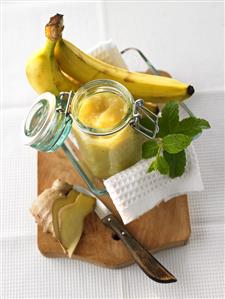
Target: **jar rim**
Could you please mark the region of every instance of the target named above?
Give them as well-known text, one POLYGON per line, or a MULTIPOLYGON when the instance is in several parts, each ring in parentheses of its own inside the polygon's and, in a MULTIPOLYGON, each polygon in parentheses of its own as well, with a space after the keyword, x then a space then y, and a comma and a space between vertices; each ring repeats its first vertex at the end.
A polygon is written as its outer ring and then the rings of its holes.
POLYGON ((37 97, 35 102, 31 107, 23 123, 23 127, 24 135, 23 133, 24 143, 26 145, 33 145, 35 142, 39 141, 42 136, 48 129, 51 124, 51 120, 53 117, 55 113, 56 101, 55 96, 49 92, 45 92, 37 97), (36 133, 36 134, 29 136, 26 132, 26 127, 29 123, 30 122, 29 118, 33 118, 34 114, 33 110, 42 100, 46 100, 48 103, 48 108, 46 117, 40 129, 36 133))
POLYGON ((90 135, 99 136, 107 136, 115 133, 119 131, 125 127, 129 123, 133 116, 134 102, 133 97, 126 87, 120 83, 116 81, 107 79, 102 79, 98 80, 94 80, 90 81, 82 86, 78 90, 74 95, 72 101, 75 103, 73 109, 72 116, 75 123, 81 131, 90 135), (128 108, 125 116, 114 126, 110 128, 93 128, 88 126, 81 122, 78 116, 78 109, 80 101, 89 93, 93 92, 94 95, 95 88, 98 91, 115 93, 119 94, 128 105, 128 108))
POLYGON ((40 95, 30 109, 26 118, 24 122, 23 131, 24 132, 23 136, 25 144, 44 152, 54 151, 61 146, 68 136, 70 132, 72 125, 72 119, 70 115, 66 115, 61 109, 63 108, 61 103, 60 98, 48 92, 47 92, 40 95))

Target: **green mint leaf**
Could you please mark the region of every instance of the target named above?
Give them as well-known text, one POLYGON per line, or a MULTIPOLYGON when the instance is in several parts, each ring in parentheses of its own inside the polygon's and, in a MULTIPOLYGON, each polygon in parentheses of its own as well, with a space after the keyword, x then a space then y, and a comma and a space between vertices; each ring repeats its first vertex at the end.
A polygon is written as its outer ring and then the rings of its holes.
POLYGON ((179 125, 176 130, 176 133, 179 133, 193 137, 197 135, 202 132, 202 129, 206 129, 211 127, 210 126, 208 122, 206 120, 193 117, 188 117, 190 118, 186 118, 179 122, 179 125))
POLYGON ((204 119, 200 119, 198 118, 199 125, 201 128, 202 129, 207 129, 211 128, 211 127, 208 121, 204 119))
POLYGON ((169 166, 167 162, 163 156, 158 156, 156 160, 157 169, 161 174, 165 175, 169 173, 169 166))
POLYGON ((170 134, 166 136, 162 139, 162 141, 163 149, 167 152, 173 154, 179 153, 180 152, 184 149, 191 143, 192 139, 190 136, 187 136, 183 134, 170 134))
POLYGON ((159 132, 157 135, 157 137, 163 137, 169 134, 174 133, 179 123, 179 107, 177 102, 170 102, 166 104, 162 110, 161 115, 161 116, 158 123, 159 125, 159 132))
MULTIPOLYGON (((156 157, 149 167, 148 172, 159 170, 158 171, 162 174, 168 174, 172 178, 180 176, 184 173, 185 169, 186 161, 185 148, 192 142, 192 138, 202 132, 202 130, 210 128, 209 122, 203 119, 193 117, 189 117, 180 121, 179 120, 179 106, 177 102, 168 102, 162 110, 161 115, 158 121, 159 131, 156 137, 160 137, 158 143, 154 140, 149 141, 143 144, 142 151, 142 157, 146 159, 156 156, 156 157), (160 156, 161 148, 163 148, 163 156, 160 156)), ((141 124, 148 129, 153 130, 155 125, 144 116, 140 121, 141 124)))
POLYGON ((167 162, 163 156, 157 156, 157 158, 156 159, 152 161, 148 170, 149 173, 153 171, 154 171, 158 170, 161 174, 165 175, 169 173, 169 166, 167 162))
POLYGON ((150 140, 146 142, 142 145, 142 158, 146 159, 151 158, 155 156, 156 156, 157 153, 159 149, 159 145, 157 144, 156 140, 152 139, 153 140, 150 140))
POLYGON ((184 173, 186 164, 186 157, 185 152, 184 150, 176 154, 170 154, 165 151, 164 150, 163 155, 169 166, 169 176, 172 178, 178 177, 182 175, 184 173))
POLYGON ((148 173, 152 172, 153 171, 157 170, 156 159, 153 161, 152 162, 149 167, 148 169, 148 173))

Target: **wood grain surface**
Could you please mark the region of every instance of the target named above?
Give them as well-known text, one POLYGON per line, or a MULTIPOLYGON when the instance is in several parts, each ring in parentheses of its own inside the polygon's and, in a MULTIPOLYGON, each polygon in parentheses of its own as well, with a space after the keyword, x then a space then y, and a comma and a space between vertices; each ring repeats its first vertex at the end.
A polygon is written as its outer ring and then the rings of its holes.
MULTIPOLYGON (((126 226, 127 230, 143 245, 152 252, 167 248, 183 245, 188 241, 191 232, 187 196, 183 195, 170 200, 166 203, 162 203, 126 226)), ((117 236, 99 220, 94 212, 85 219, 84 232, 72 258, 81 260, 103 266, 113 268, 123 267, 133 263, 134 261, 132 257, 120 239, 118 240, 117 236)), ((79 184, 85 186, 81 179, 65 156, 61 149, 54 153, 38 153, 38 194, 50 187, 53 181, 58 178, 72 184, 79 184)), ((41 228, 38 227, 37 241, 40 252, 47 257, 66 257, 57 241, 48 233, 43 233, 41 228)), ((101 198, 112 210, 115 215, 120 218, 110 198, 106 196, 101 198)))

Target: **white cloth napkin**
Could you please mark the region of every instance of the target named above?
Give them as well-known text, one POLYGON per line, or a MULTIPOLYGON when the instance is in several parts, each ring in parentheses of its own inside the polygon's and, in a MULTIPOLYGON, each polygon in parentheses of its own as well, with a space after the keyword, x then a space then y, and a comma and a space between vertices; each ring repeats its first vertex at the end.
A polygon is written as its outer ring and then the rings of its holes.
POLYGON ((126 69, 128 69, 128 68, 123 59, 117 47, 112 41, 113 40, 109 40, 107 41, 98 43, 96 46, 89 50, 89 53, 93 56, 109 64, 126 69))
MULTIPOLYGON (((131 167, 105 180, 104 179, 104 184, 111 198, 125 225, 126 224, 134 220, 146 212, 153 208, 162 201, 166 201, 180 194, 189 193, 195 191, 199 191, 204 190, 197 158, 193 145, 190 145, 186 152, 187 162, 185 172, 182 176, 174 179, 162 175, 158 172, 147 173, 147 170, 150 164, 151 159, 140 161, 131 167)), ((125 68, 126 66, 121 55, 116 46, 116 45, 110 41, 97 45, 90 53, 91 55, 108 63, 125 68)))
POLYGON ((147 173, 147 170, 150 164, 151 159, 140 161, 131 167, 111 177, 104 181, 107 190, 125 225, 154 207, 162 201, 166 201, 180 194, 203 190, 203 184, 201 178, 197 157, 193 146, 190 146, 186 151, 187 162, 184 174, 180 177, 172 179, 167 176, 162 175, 158 172, 147 173))

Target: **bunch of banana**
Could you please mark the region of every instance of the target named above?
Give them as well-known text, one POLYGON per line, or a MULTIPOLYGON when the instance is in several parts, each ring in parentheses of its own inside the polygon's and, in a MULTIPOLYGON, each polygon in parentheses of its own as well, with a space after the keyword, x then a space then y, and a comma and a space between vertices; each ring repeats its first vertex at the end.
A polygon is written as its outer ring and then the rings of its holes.
POLYGON ((46 42, 44 48, 39 50, 30 57, 26 65, 26 73, 28 80, 35 91, 39 94, 47 91, 52 93, 56 95, 63 91, 68 91, 72 90, 76 91, 80 86, 76 79, 71 78, 61 70, 55 58, 54 53, 55 48, 57 40, 56 35, 58 38, 59 31, 61 31, 62 25, 60 22, 61 18, 58 14, 52 18, 45 28, 46 37, 46 42))
POLYGON ((27 71, 28 78, 31 84, 38 92, 49 91, 56 93, 60 91, 68 90, 76 90, 79 85, 96 79, 109 79, 117 81, 126 86, 135 98, 143 98, 146 102, 161 103, 177 100, 181 101, 191 96, 194 92, 194 88, 190 85, 183 83, 171 78, 141 73, 133 72, 105 63, 83 52, 71 43, 62 38, 63 24, 63 16, 58 14, 51 18, 45 29, 47 40, 45 48, 37 55, 28 62, 27 71))

